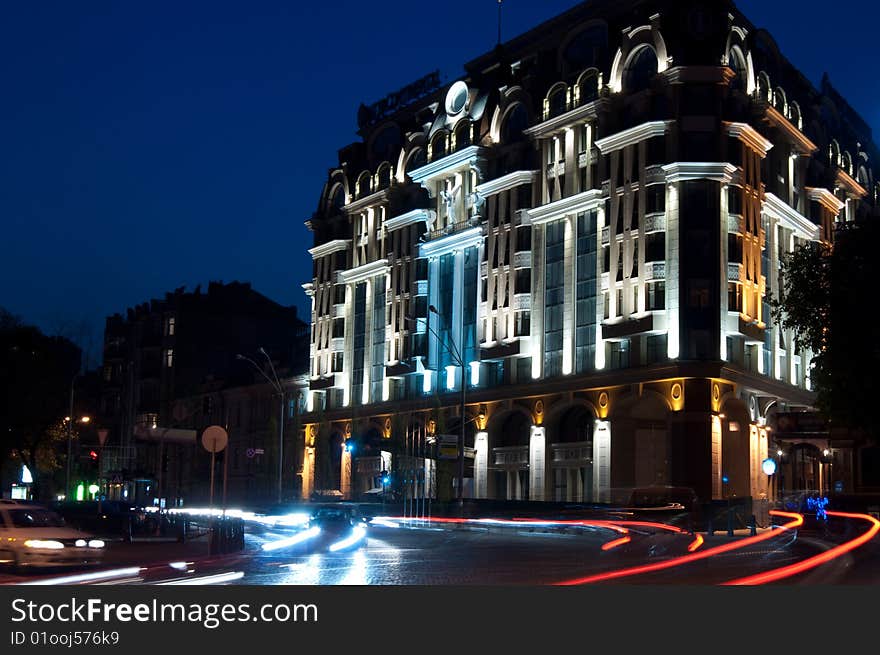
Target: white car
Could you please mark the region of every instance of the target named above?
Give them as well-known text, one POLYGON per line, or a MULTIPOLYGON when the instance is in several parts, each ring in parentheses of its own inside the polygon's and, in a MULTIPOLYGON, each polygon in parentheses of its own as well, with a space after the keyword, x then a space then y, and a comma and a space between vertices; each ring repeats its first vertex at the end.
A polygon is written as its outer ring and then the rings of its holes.
POLYGON ((0 563, 13 566, 17 569, 44 567, 74 566, 99 564, 103 556, 105 544, 103 540, 65 525, 64 519, 57 513, 40 505, 3 501, 0 505, 0 563))

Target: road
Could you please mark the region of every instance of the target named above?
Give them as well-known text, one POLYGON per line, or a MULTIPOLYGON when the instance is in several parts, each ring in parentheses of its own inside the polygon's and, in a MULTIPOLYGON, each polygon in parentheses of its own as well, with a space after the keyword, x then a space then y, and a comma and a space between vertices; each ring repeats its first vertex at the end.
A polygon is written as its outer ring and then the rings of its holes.
MULTIPOLYGON (((80 572, 17 575, 0 573, 0 583, 100 583, 300 585, 540 585, 561 584, 715 585, 783 569, 831 552, 867 531, 857 521, 834 519, 835 530, 821 532, 777 528, 760 531, 757 536, 698 535, 644 525, 555 525, 469 522, 465 524, 386 522, 369 526, 362 541, 338 552, 331 552, 321 540, 309 539, 297 544, 271 549, 303 531, 302 527, 249 526, 244 553, 211 558, 205 540, 184 544, 121 545, 111 549, 104 567, 116 573, 103 577, 87 571, 87 578, 69 577, 80 572)), ((788 584, 875 584, 880 582, 880 543, 876 537, 852 551, 839 554, 795 576, 766 582, 788 584)))

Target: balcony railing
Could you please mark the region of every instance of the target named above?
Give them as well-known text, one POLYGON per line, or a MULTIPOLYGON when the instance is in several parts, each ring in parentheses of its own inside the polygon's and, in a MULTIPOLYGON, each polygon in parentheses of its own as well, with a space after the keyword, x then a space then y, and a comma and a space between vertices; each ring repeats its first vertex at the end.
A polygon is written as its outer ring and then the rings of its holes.
POLYGON ((478 219, 470 218, 469 219, 457 222, 438 229, 433 230, 426 233, 425 240, 428 241, 437 239, 456 234, 480 225, 480 221, 478 219))
POLYGON ((514 446, 512 447, 503 447, 493 449, 495 466, 506 466, 527 467, 529 463, 529 457, 528 446, 514 446))

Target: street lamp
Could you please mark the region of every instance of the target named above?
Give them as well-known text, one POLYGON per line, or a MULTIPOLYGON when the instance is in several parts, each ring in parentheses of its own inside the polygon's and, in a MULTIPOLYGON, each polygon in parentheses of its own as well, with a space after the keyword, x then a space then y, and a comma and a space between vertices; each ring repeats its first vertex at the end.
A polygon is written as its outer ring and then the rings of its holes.
MULTIPOLYGON (((426 318, 425 325, 438 341, 445 346, 455 362, 461 370, 460 421, 460 429, 457 453, 457 499, 459 507, 463 506, 464 455, 465 435, 466 419, 465 421, 467 379, 466 364, 461 352, 455 345, 454 341, 450 338, 447 345, 430 325, 426 318)), ((440 313, 434 305, 429 305, 429 311, 439 317, 440 313)), ((405 317, 411 321, 416 321, 411 317, 405 317)))
POLYGON ((71 473, 72 447, 72 424, 75 422, 83 424, 89 423, 91 419, 89 416, 83 416, 78 419, 74 420, 72 408, 73 402, 73 391, 71 388, 70 403, 70 414, 63 419, 67 424, 67 455, 66 476, 65 499, 69 499, 71 491, 70 483, 71 473))
POLYGON ((277 501, 280 505, 282 501, 283 454, 284 420, 285 409, 284 404, 285 396, 283 386, 279 380, 273 364, 270 358, 262 346, 258 350, 264 356, 268 362, 274 378, 269 378, 264 371, 255 361, 241 354, 237 354, 237 359, 249 362, 267 381, 280 396, 279 446, 278 459, 277 501))

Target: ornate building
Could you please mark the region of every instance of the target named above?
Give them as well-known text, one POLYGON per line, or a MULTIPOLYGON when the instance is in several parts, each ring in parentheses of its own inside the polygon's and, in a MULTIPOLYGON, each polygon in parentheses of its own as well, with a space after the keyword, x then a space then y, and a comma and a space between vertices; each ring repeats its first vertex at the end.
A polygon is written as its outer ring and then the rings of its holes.
POLYGON ((768 33, 755 27, 731 2, 587 2, 467 63, 462 79, 443 85, 435 73, 359 112, 360 141, 342 149, 308 225, 314 234, 314 278, 304 287, 313 300, 310 381, 305 420, 304 494, 331 487, 349 494, 375 487, 377 474, 389 466, 433 489, 436 470, 440 497, 453 493, 457 463, 433 459, 465 424, 465 496, 480 498, 602 502, 638 485, 668 484, 692 487, 703 500, 777 493, 761 463, 779 450, 790 464, 787 485, 804 490, 830 488, 827 462, 835 461, 833 481, 849 491, 858 485, 857 451, 824 431, 791 434, 777 428, 777 417, 811 410, 810 353, 797 351, 791 333, 772 322, 766 300, 781 287, 780 259, 802 241, 833 240, 835 224, 878 213, 880 183, 873 168, 880 157, 868 127, 825 79, 817 90, 785 59, 768 33))

